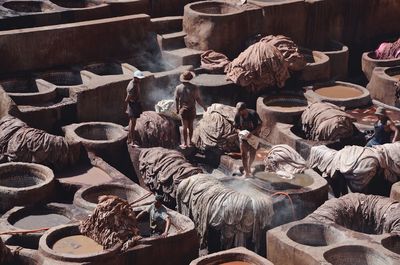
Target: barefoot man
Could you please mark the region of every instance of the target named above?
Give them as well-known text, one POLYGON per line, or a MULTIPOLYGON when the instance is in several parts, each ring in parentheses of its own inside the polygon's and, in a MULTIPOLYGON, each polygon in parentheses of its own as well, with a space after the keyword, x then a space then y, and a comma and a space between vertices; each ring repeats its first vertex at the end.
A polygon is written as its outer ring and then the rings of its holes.
POLYGON ((256 111, 247 108, 244 102, 238 102, 236 106, 237 112, 235 116, 234 124, 240 139, 240 145, 242 160, 244 169, 245 177, 251 177, 251 166, 254 161, 257 150, 248 143, 246 139, 253 135, 257 136, 260 131, 262 123, 260 118, 256 111), (244 131, 248 131, 245 137, 242 137, 244 131))
POLYGON ((175 97, 176 111, 181 117, 183 128, 183 132, 184 144, 180 147, 185 148, 189 145, 187 140, 189 135, 189 144, 193 145, 191 141, 193 133, 193 122, 196 116, 196 101, 206 112, 206 108, 200 97, 199 88, 189 82, 194 78, 195 74, 189 71, 185 71, 180 77, 181 84, 176 87, 175 93, 175 97))
POLYGON ((140 100, 140 82, 144 77, 143 73, 138 70, 134 72, 133 78, 130 82, 127 87, 127 95, 125 101, 127 104, 127 113, 129 117, 129 124, 128 143, 135 145, 134 133, 136 124, 137 117, 138 119, 142 113, 142 108, 140 100))

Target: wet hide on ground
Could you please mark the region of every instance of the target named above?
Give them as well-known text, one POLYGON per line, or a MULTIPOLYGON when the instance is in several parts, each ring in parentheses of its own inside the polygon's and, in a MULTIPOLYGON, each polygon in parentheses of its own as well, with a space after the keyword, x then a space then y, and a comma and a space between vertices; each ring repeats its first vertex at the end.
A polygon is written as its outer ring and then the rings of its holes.
POLYGON ((175 121, 171 118, 153 111, 144 111, 141 115, 136 122, 135 135, 135 139, 141 147, 154 147, 159 146, 167 148, 172 148, 176 147, 179 143, 179 134, 176 125, 175 121))
POLYGON ((225 186, 211 175, 199 174, 183 180, 178 187, 177 194, 178 211, 189 217, 193 220, 201 238, 201 244, 203 247, 207 245, 207 231, 211 228, 221 232, 221 244, 222 248, 227 249, 233 246, 247 246, 247 240, 251 238, 251 242, 255 245, 255 251, 259 251, 261 238, 265 237, 265 230, 270 223, 273 215, 273 206, 271 198, 265 195, 254 194, 253 196, 238 192, 225 186))
POLYGON ((351 193, 341 197, 328 200, 313 213, 304 219, 304 220, 329 224, 334 223, 352 230, 364 233, 371 234, 396 233, 400 232, 400 203, 397 202, 389 198, 375 195, 367 195, 359 193, 351 193))
POLYGON ((260 91, 268 87, 277 87, 282 88, 285 84, 286 80, 290 77, 288 69, 288 65, 280 51, 274 46, 266 42, 261 41, 250 46, 231 62, 227 69, 227 78, 235 83, 245 88, 251 93, 260 91))
POLYGON ((211 73, 216 74, 222 74, 225 72, 226 68, 230 62, 229 60, 224 54, 216 52, 212 50, 208 50, 201 54, 201 66, 202 68, 207 70, 211 73))
POLYGON ((56 169, 63 168, 74 163, 79 157, 79 145, 74 144, 70 145, 64 137, 49 134, 42 130, 32 128, 17 118, 10 116, 5 116, 0 121, 0 161, 4 162, 8 161, 13 162, 31 162, 46 165, 56 169))
POLYGON ((228 152, 238 151, 239 145, 239 141, 238 136, 234 127, 234 120, 236 109, 233 107, 216 103, 211 105, 203 115, 203 116, 196 128, 195 128, 192 140, 197 147, 203 150, 210 148, 217 148, 223 151, 228 152))
POLYGON ((317 141, 334 141, 345 138, 351 137, 354 133, 354 128, 353 123, 356 119, 350 115, 346 113, 338 107, 332 104, 328 103, 323 103, 317 102, 309 105, 303 113, 301 117, 302 129, 305 134, 306 139, 317 141))
POLYGON ((176 189, 181 181, 191 176, 203 172, 201 169, 190 164, 180 152, 173 150, 156 147, 157 148, 142 149, 139 158, 139 170, 143 180, 147 187, 152 191, 164 195, 164 202, 167 203, 175 202, 176 194, 176 189))
POLYGON ((306 168, 306 161, 298 154, 296 150, 287 145, 274 145, 268 152, 264 160, 265 170, 272 172, 281 171, 286 172, 292 174, 303 173, 306 168))

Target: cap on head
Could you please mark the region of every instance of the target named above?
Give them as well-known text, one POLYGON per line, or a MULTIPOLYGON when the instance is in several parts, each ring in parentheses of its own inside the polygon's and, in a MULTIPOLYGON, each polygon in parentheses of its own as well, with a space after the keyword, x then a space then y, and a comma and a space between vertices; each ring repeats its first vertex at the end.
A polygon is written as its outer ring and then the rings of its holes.
POLYGON ((155 200, 159 202, 162 202, 163 198, 163 196, 159 194, 156 194, 155 196, 155 200))
POLYGON ((375 116, 376 115, 386 116, 386 109, 383 107, 378 107, 375 112, 375 116))
POLYGON ((194 73, 190 71, 187 71, 183 72, 180 76, 180 82, 188 82, 194 78, 195 77, 195 73, 194 73))
POLYGON ((144 72, 142 72, 139 70, 138 70, 134 72, 133 76, 134 78, 143 79, 145 77, 143 73, 144 72))
POLYGON ((238 112, 243 110, 247 108, 245 103, 243 102, 239 102, 236 104, 236 108, 238 112))

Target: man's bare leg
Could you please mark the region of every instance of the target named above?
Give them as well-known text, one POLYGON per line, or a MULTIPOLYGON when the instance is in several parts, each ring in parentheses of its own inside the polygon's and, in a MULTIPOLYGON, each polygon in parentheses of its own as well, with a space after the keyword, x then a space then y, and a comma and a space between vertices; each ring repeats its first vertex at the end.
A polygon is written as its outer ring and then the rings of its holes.
POLYGON ((242 160, 243 165, 245 174, 245 177, 249 177, 250 175, 250 170, 248 164, 249 160, 249 156, 248 152, 249 152, 247 143, 243 142, 240 145, 242 160))
POLYGON ((184 144, 181 146, 184 148, 188 147, 187 146, 188 129, 188 122, 187 120, 183 120, 182 118, 183 132, 184 144))
POLYGON ((249 149, 249 162, 248 164, 249 170, 251 173, 251 167, 255 159, 257 150, 250 146, 249 149))
POLYGON ((129 125, 128 142, 129 143, 130 143, 134 144, 135 142, 135 135, 134 131, 135 133, 136 122, 136 118, 132 118, 134 117, 130 118, 129 125))
POLYGON ((188 122, 189 136, 189 145, 191 146, 195 145, 192 143, 193 131, 193 122, 194 122, 193 120, 189 120, 188 122))

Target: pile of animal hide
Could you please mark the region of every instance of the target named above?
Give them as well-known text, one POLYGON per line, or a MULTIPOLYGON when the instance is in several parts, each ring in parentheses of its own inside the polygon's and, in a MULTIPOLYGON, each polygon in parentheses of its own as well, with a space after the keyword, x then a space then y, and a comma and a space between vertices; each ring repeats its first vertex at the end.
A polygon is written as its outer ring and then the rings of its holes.
POLYGON ((181 181, 191 176, 204 172, 199 168, 194 166, 186 161, 185 157, 178 151, 156 147, 157 148, 142 149, 139 156, 139 170, 145 184, 150 190, 159 194, 163 194, 164 198, 163 199, 165 203, 171 203, 175 202, 176 194, 176 189, 181 181))
POLYGON ((285 176, 285 173, 292 174, 303 173, 306 169, 306 162, 294 149, 287 145, 274 145, 268 152, 264 160, 265 171, 275 172, 279 175, 281 171, 285 176))
POLYGON ((32 162, 42 164, 56 168, 62 168, 71 164, 79 158, 79 145, 69 145, 64 137, 49 134, 42 130, 32 128, 17 118, 10 116, 5 116, 0 121, 0 162, 4 162, 8 161, 13 162, 32 162))
POLYGON ((153 111, 146 111, 136 120, 135 135, 135 139, 141 147, 154 147, 159 146, 167 148, 172 148, 176 147, 179 143, 180 138, 175 121, 171 118, 153 111))
POLYGON ((3 242, 1 238, 0 239, 0 264, 6 265, 10 264, 9 265, 13 264, 13 258, 14 260, 13 254, 10 250, 3 242))
POLYGON ((394 143, 390 143, 381 145, 377 145, 372 147, 378 154, 380 166, 383 170, 385 178, 390 182, 394 183, 400 180, 400 142, 396 142, 394 143))
POLYGON ((400 203, 386 197, 356 193, 351 193, 339 198, 332 199, 327 201, 314 212, 304 219, 308 221, 315 221, 328 224, 334 223, 356 231, 371 234, 393 233, 400 232, 400 203))
POLYGON ((306 139, 317 141, 337 141, 335 140, 351 137, 354 133, 355 128, 354 127, 353 122, 356 121, 354 117, 346 113, 338 107, 334 105, 329 103, 324 103, 318 102, 310 105, 306 108, 301 117, 302 129, 305 134, 306 139))
POLYGON ((201 67, 207 70, 211 73, 217 74, 221 74, 226 72, 226 68, 229 64, 230 62, 229 60, 224 54, 216 52, 212 50, 208 50, 201 54, 201 67))
POLYGON ((284 60, 288 63, 288 67, 290 71, 298 71, 303 70, 307 63, 305 57, 300 53, 297 45, 288 37, 281 35, 273 36, 272 34, 261 39, 261 42, 266 42, 276 47, 280 51, 283 56, 284 60))
POLYGON ((203 115, 203 116, 196 128, 195 128, 193 136, 192 141, 197 147, 203 150, 209 148, 217 148, 224 151, 229 152, 238 150, 239 146, 239 141, 234 125, 234 119, 236 111, 234 107, 216 103, 211 105, 203 115))
POLYGON ((83 235, 87 236, 103 246, 104 249, 110 249, 118 245, 122 245, 122 251, 134 246, 141 237, 139 235, 139 231, 135 214, 128 202, 119 198, 120 197, 109 195, 105 195, 98 198, 98 204, 92 214, 85 220, 79 226, 80 231, 83 235))
MULTIPOLYGON (((246 241, 250 238, 255 247, 255 251, 259 251, 261 239, 265 237, 265 230, 270 223, 273 215, 273 204, 271 198, 265 195, 250 190, 246 193, 238 192, 225 186, 211 175, 201 174, 183 180, 178 187, 177 194, 178 211, 192 219, 201 237, 201 246, 207 246, 207 231, 211 228, 221 232, 221 246, 225 249, 235 246, 247 246, 246 241)), ((246 182, 243 181, 242 189, 246 187, 246 182)))
POLYGON ((378 59, 391 59, 400 58, 400 37, 398 40, 393 43, 382 43, 375 52, 375 57, 378 59))
POLYGON ((273 45, 265 41, 261 41, 250 46, 228 65, 227 70, 227 78, 239 85, 246 88, 250 92, 257 92, 267 87, 272 87, 276 86, 280 88, 284 86, 286 81, 289 77, 288 64, 285 60, 281 52, 273 45))

